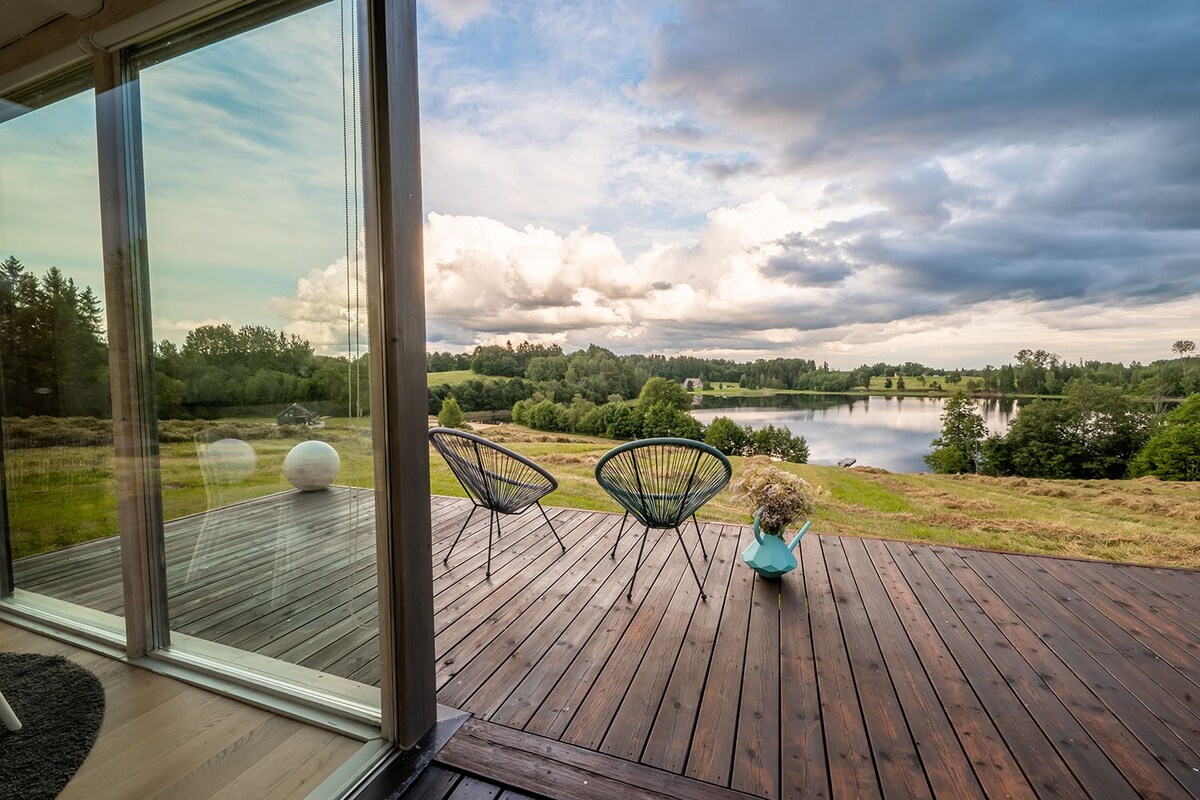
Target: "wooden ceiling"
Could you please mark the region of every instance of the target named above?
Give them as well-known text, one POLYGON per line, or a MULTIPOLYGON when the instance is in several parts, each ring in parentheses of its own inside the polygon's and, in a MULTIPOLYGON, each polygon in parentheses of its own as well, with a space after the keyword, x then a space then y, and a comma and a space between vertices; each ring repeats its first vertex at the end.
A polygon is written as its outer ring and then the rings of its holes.
POLYGON ((77 19, 83 19, 101 10, 103 4, 102 0, 0 0, 0 48, 31 33, 39 28, 60 18, 69 15, 77 19))

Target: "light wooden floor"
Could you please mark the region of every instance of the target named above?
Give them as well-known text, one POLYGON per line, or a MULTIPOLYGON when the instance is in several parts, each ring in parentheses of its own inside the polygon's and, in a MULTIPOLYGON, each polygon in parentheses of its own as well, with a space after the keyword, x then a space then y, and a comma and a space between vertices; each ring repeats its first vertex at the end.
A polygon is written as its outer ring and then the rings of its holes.
POLYGON ((88 758, 60 796, 60 800, 146 799, 199 800, 205 798, 254 799, 303 798, 362 746, 360 742, 255 708, 136 667, 0 622, 0 651, 63 655, 94 672, 105 688, 107 707, 99 737, 88 758))

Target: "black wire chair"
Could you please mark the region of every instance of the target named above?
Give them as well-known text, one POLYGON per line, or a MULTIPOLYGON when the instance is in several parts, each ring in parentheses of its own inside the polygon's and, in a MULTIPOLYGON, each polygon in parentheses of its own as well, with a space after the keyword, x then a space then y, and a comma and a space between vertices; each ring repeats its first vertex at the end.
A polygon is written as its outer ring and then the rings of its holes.
POLYGON ((486 575, 490 577, 493 528, 500 537, 500 515, 517 515, 536 505, 565 553, 566 549, 539 500, 557 488, 558 482, 549 472, 523 456, 477 435, 454 429, 438 427, 429 430, 429 441, 444 459, 474 504, 467 518, 443 560, 445 565, 478 507, 489 509, 488 557, 486 575))
MULTIPOLYGON (((595 469, 596 480, 626 511, 617 539, 618 544, 627 516, 633 516, 644 528, 637 558, 627 592, 627 599, 631 600, 637 571, 643 561, 644 548, 650 529, 674 529, 703 599, 707 600, 703 585, 687 552, 680 528, 699 509, 727 485, 732 475, 732 468, 727 457, 715 448, 695 440, 672 438, 650 438, 620 445, 602 456, 595 469)), ((700 543, 705 560, 707 555, 701 538, 700 543)))

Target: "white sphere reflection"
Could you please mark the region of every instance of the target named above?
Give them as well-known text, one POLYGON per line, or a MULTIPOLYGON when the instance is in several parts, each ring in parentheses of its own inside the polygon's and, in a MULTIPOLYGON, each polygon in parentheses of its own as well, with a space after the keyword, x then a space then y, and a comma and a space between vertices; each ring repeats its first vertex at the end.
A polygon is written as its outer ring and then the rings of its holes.
POLYGON ((284 460, 282 471, 285 478, 296 488, 302 491, 315 491, 327 488, 336 478, 340 470, 340 458, 336 450, 325 442, 313 440, 300 443, 291 449, 284 460))

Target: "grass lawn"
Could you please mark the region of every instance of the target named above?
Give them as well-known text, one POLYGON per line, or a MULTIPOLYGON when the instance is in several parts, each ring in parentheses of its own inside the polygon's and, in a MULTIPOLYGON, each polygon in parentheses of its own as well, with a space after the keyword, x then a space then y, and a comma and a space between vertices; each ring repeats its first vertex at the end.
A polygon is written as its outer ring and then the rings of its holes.
MULTIPOLYGON (((872 468, 849 469, 782 464, 819 488, 820 505, 811 530, 816 533, 889 538, 1004 550, 1200 568, 1200 484, 1155 481, 1049 481, 1029 479, 895 474, 872 468)), ((5 463, 13 545, 17 557, 117 533, 112 451, 105 447, 62 447, 7 452, 5 463)), ((610 511, 620 511, 593 479, 594 463, 616 442, 591 437, 542 433, 513 425, 479 426, 476 431, 534 459, 558 478, 561 487, 546 499, 546 505, 610 511)), ((205 511, 210 501, 200 473, 194 444, 184 443, 161 446, 161 476, 166 519, 205 511)), ((371 486, 372 466, 368 420, 333 420, 319 434, 337 449, 343 461, 339 484, 371 486)), ((251 439, 258 460, 249 479, 220 491, 221 504, 291 489, 280 475, 283 457, 298 439, 251 439)), ((700 519, 748 524, 751 514, 733 504, 726 490, 699 512, 700 519)), ((433 493, 461 496, 463 491, 442 460, 431 451, 431 484, 433 493)), ((735 479, 745 460, 734 457, 735 479)))
MULTIPOLYGON (((943 374, 931 374, 926 376, 923 382, 919 376, 904 376, 905 386, 905 392, 941 391, 952 392, 959 388, 964 387, 968 378, 963 378, 962 382, 956 385, 948 382, 948 376, 943 374), (935 382, 941 386, 940 390, 933 388, 935 382)), ((873 391, 889 391, 885 386, 885 382, 890 379, 885 376, 871 376, 869 389, 873 391)), ((891 378, 892 390, 896 390, 897 378, 891 378)))
POLYGON ((468 370, 458 370, 427 373, 427 384, 432 387, 442 385, 454 386, 470 380, 491 381, 502 382, 509 379, 505 377, 484 375, 468 370))

